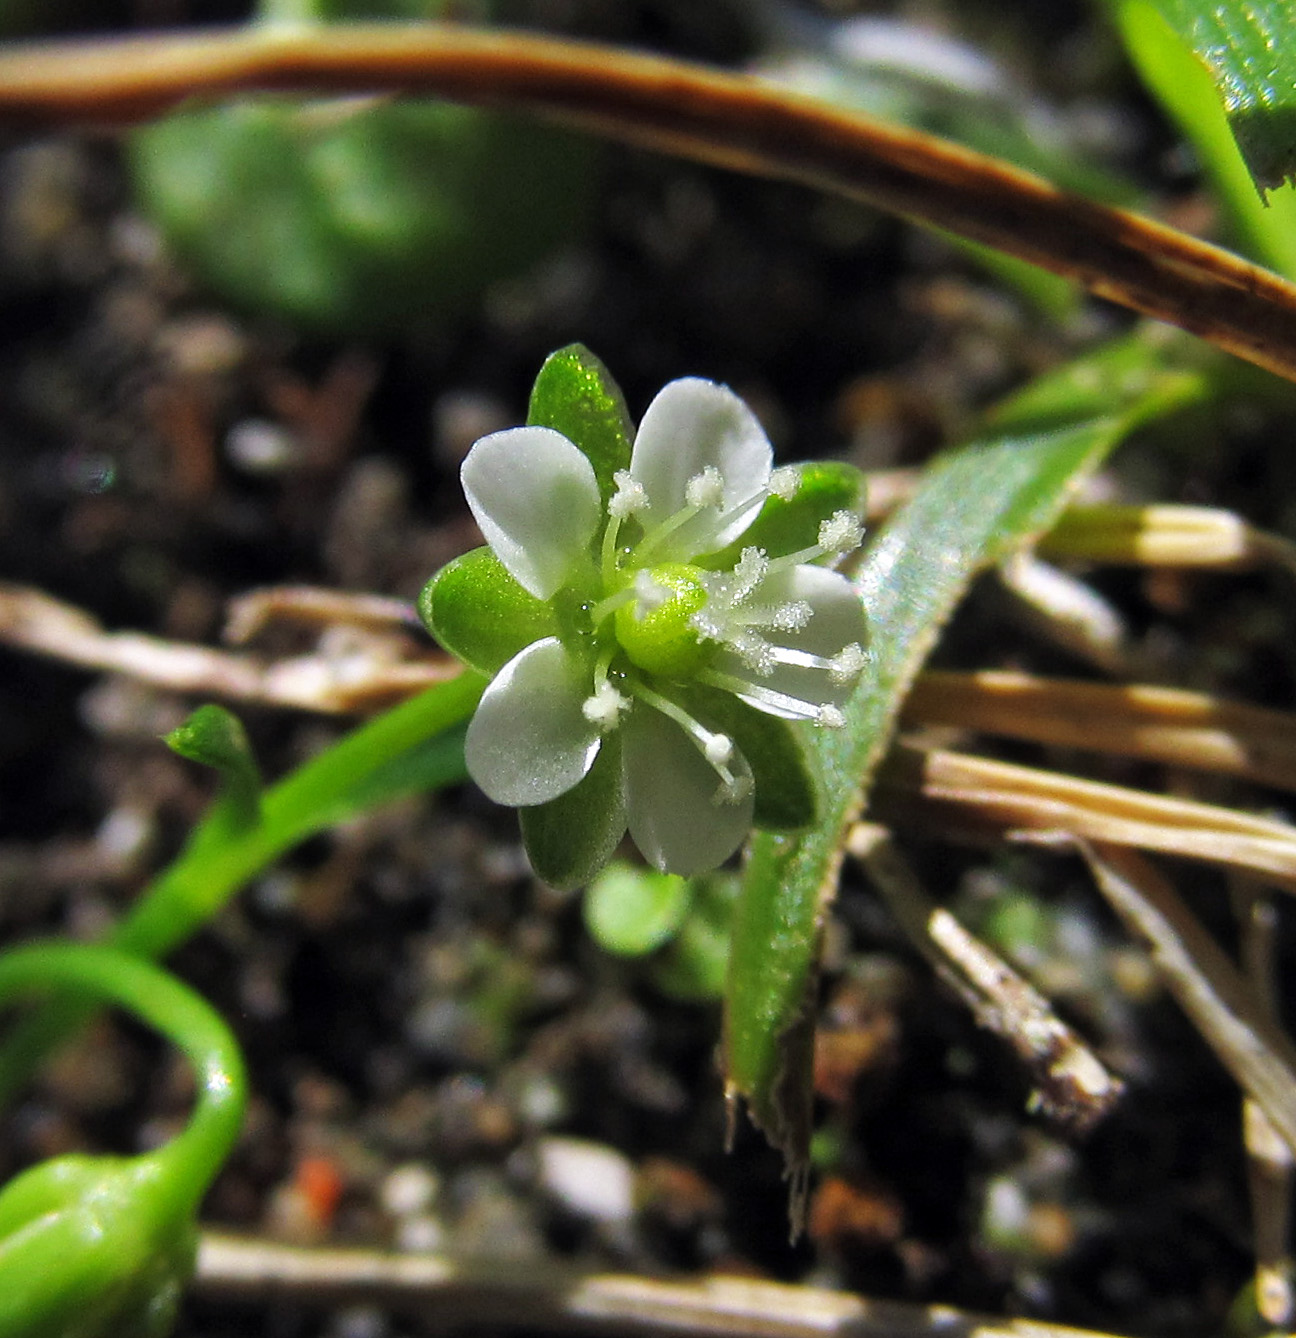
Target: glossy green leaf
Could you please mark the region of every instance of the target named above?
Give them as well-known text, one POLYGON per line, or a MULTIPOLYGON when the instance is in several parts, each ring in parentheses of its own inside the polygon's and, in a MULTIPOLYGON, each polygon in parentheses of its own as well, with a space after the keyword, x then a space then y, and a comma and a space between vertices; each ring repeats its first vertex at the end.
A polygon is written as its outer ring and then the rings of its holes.
POLYGON ((258 820, 261 794, 261 776, 244 728, 238 718, 223 707, 209 704, 198 708, 180 726, 165 737, 166 744, 179 755, 217 770, 225 783, 221 799, 224 820, 232 830, 250 827, 258 820))
POLYGON ((797 466, 802 480, 796 493, 789 501, 773 495, 768 497, 751 526, 728 547, 704 559, 701 565, 714 570, 730 569, 739 558, 743 549, 754 545, 775 556, 799 551, 816 544, 820 524, 838 511, 847 510, 862 516, 866 498, 864 475, 855 467, 842 461, 820 461, 797 466))
MULTIPOLYGON (((847 707, 845 729, 817 731, 813 742, 823 787, 823 806, 817 826, 798 836, 756 835, 735 919, 726 1006, 725 1051, 728 1091, 747 1100, 753 1118, 783 1154, 795 1186, 804 1186, 810 1134, 813 1031, 819 942, 823 916, 835 890, 846 829, 859 813, 870 778, 888 743, 905 692, 974 576, 1038 537, 1056 518, 1078 484, 1135 425, 1204 394, 1205 379, 1177 369, 1168 350, 1150 339, 1142 346, 1143 376, 1105 385, 1104 407, 1097 414, 1087 393, 1077 394, 1078 413, 1067 423, 1047 383, 1024 396, 1026 411, 1010 403, 999 416, 1000 423, 1030 423, 1036 415, 1030 402, 1051 407, 1049 426, 1000 428, 938 458, 909 503, 890 519, 865 558, 857 583, 870 619, 870 663, 847 707)), ((1064 385, 1090 386, 1095 374, 1073 366, 1056 374, 1064 385)), ((1113 355, 1104 350, 1084 363, 1103 366, 1113 355)), ((804 1201, 794 1192, 794 1224, 804 1201)))
POLYGON ((433 637, 446 649, 484 674, 493 675, 531 642, 559 633, 558 623, 552 606, 530 594, 511 576, 489 547, 482 546, 459 557, 440 570, 424 587, 418 599, 419 615, 433 637))
POLYGON ((615 490, 614 472, 629 468, 634 428, 619 386, 601 361, 584 345, 572 344, 551 354, 543 364, 532 389, 527 420, 529 425, 553 428, 577 445, 591 462, 605 504, 615 490))
POLYGON ((654 951, 667 942, 681 924, 690 906, 693 880, 617 861, 609 864, 599 872, 585 892, 582 907, 584 921, 591 936, 604 950, 619 956, 639 957, 654 951))
POLYGON ((518 809, 522 837, 533 868, 540 879, 561 890, 571 890, 584 884, 604 866, 626 831, 626 811, 619 733, 606 735, 590 772, 571 790, 548 803, 518 809))
MULTIPOLYGON (((1190 47, 1193 25, 1172 27, 1166 15, 1188 7, 1154 0, 1111 0, 1113 11, 1127 49, 1142 78, 1193 145, 1231 217, 1232 230, 1239 245, 1255 259, 1290 277, 1296 276, 1296 189, 1278 189, 1266 200, 1261 197, 1231 129, 1212 71, 1190 47)), ((1211 5, 1212 13, 1225 7, 1211 5)))
POLYGON ((816 796, 813 777, 802 742, 806 729, 759 711, 727 692, 694 683, 678 686, 675 695, 683 706, 710 729, 730 735, 751 767, 755 786, 754 826, 770 830, 783 831, 801 829, 815 820, 816 796))
POLYGON ((1209 70, 1238 146, 1259 189, 1267 191, 1296 176, 1296 44, 1293 40, 1294 15, 1289 0, 1155 0, 1162 17, 1209 70))
POLYGON ((578 229, 591 197, 593 154, 588 143, 540 125, 458 106, 411 101, 304 101, 263 97, 173 114, 133 134, 129 156, 141 202, 176 250, 215 291, 244 309, 275 314, 312 330, 343 332, 443 326, 472 306, 490 284, 525 269, 578 229))

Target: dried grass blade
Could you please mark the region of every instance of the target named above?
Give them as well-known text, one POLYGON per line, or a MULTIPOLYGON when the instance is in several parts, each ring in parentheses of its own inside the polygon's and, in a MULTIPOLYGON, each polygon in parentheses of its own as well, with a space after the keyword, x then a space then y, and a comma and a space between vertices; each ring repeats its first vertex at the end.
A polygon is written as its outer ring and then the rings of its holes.
POLYGON ((1296 827, 1213 805, 1185 801, 943 750, 921 750, 903 744, 894 750, 880 778, 875 804, 883 819, 905 824, 917 822, 973 838, 990 836, 1036 842, 1071 837, 1165 852, 1264 875, 1290 892, 1296 892, 1296 827))
POLYGON ((455 26, 384 24, 292 29, 251 26, 233 32, 14 46, 0 56, 0 120, 19 125, 142 119, 188 100, 267 90, 322 94, 418 94, 526 111, 627 143, 753 174, 814 186, 941 228, 1075 280, 1094 294, 1179 326, 1287 379, 1296 379, 1296 288, 1273 273, 1146 218, 1059 190, 1036 176, 935 137, 834 109, 759 80, 667 59, 530 35, 496 33, 455 26))
POLYGON ((1149 685, 1100 683, 1042 678, 1012 672, 986 671, 976 673, 928 672, 918 678, 903 708, 902 722, 908 725, 942 725, 1059 746, 1133 757, 1239 776, 1255 782, 1296 792, 1296 714, 1265 709, 1201 693, 1149 685))
POLYGON ((1077 844, 1090 866, 1101 891, 1132 934, 1145 943, 1169 990, 1246 1094, 1256 1103, 1290 1149, 1296 1150, 1296 1049, 1267 1017, 1240 971, 1185 907, 1166 878, 1138 853, 1101 842, 1077 844))

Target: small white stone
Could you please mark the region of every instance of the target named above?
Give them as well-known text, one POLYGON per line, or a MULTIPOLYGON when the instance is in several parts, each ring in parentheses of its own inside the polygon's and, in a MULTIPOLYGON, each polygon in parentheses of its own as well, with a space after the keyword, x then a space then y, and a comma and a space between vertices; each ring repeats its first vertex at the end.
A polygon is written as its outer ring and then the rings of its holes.
POLYGON ((603 1223, 626 1222, 634 1212, 634 1174, 632 1165, 624 1155, 609 1146, 585 1140, 559 1137, 544 1137, 537 1144, 539 1179, 543 1188, 573 1213, 603 1223))
POLYGON ((381 1186, 380 1201, 385 1211, 395 1217, 405 1218, 426 1212, 440 1190, 440 1180, 436 1173, 421 1163, 412 1162, 396 1167, 387 1175, 381 1186))

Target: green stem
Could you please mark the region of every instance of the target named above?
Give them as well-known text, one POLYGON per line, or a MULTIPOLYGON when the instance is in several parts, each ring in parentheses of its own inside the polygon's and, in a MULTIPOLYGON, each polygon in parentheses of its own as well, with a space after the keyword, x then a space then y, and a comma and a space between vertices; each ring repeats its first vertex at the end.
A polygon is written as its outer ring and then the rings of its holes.
POLYGON ((246 1073, 240 1049, 224 1021, 204 1000, 159 968, 122 952, 100 946, 58 942, 29 945, 0 955, 0 1005, 10 1002, 15 996, 56 986, 73 988, 81 995, 110 1000, 134 1014, 172 1041, 193 1065, 198 1081, 197 1101, 187 1127, 165 1148, 169 1191, 177 1197, 176 1208, 191 1213, 230 1152, 241 1128, 246 1098, 246 1073))
MULTIPOLYGON (((482 676, 469 672, 435 686, 368 722, 295 771, 263 795, 260 822, 234 834, 217 832, 218 811, 198 826, 178 858, 148 885, 133 909, 108 937, 113 946, 141 958, 156 959, 168 953, 220 910, 238 890, 287 850, 354 810, 347 795, 404 754, 451 729, 471 715, 487 681, 482 676)), ((76 997, 54 1001, 40 1013, 17 1024, 0 1047, 0 1105, 9 1100, 43 1057, 79 1026, 93 1009, 92 1003, 76 997)))

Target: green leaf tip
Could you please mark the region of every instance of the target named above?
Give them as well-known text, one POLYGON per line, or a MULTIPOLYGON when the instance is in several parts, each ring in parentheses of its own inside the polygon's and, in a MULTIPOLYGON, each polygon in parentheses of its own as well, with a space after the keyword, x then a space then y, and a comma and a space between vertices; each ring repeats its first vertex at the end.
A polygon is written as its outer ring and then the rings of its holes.
POLYGON ((262 783, 259 769, 241 720, 224 708, 210 703, 196 709, 180 726, 164 737, 164 741, 174 752, 187 759, 212 768, 221 775, 225 788, 222 802, 227 806, 229 819, 237 826, 253 825, 259 816, 262 783))
POLYGON ((549 427, 562 433, 583 452, 593 468, 604 503, 615 491, 614 474, 629 467, 634 429, 622 392, 604 364, 583 344, 573 344, 553 352, 543 364, 532 389, 527 419, 528 425, 549 427))

